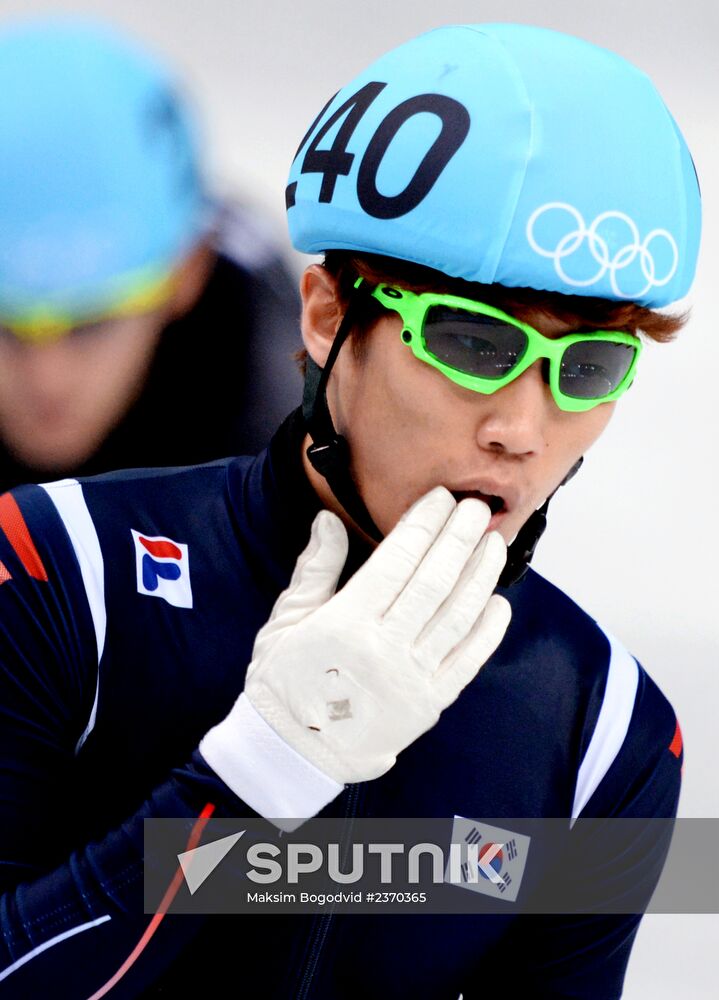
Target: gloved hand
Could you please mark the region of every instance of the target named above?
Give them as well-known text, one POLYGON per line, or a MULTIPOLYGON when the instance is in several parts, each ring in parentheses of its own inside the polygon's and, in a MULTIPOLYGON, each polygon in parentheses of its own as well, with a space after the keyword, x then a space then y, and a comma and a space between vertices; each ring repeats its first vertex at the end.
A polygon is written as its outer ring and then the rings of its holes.
MULTIPOLYGON (((416 503, 339 593, 334 593, 347 555, 347 534, 340 519, 328 511, 320 512, 314 522, 310 542, 298 560, 290 585, 279 597, 268 622, 257 635, 243 695, 266 722, 300 756, 338 783, 375 779, 393 767, 397 754, 437 722, 440 712, 456 699, 501 641, 510 619, 509 603, 493 592, 506 559, 506 546, 499 533, 484 534, 491 515, 486 503, 469 498, 458 504, 445 488, 436 488, 416 503)), ((199 749, 222 777, 223 760, 243 713, 234 711, 205 737, 199 749)))

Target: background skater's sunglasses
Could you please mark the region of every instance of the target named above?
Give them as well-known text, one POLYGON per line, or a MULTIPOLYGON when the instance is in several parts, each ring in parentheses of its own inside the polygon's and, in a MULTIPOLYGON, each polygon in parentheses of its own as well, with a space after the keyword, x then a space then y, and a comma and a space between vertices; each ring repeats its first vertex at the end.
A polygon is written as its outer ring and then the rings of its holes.
MULTIPOLYGON (((642 345, 637 337, 627 332, 602 330, 574 333, 551 340, 530 326, 487 304, 456 296, 437 293, 416 293, 387 284, 380 284, 370 293, 383 307, 398 312, 403 322, 402 338, 418 359, 436 368, 456 384, 484 394, 491 394, 513 381, 538 359, 548 359, 548 383, 557 406, 564 411, 580 412, 619 398, 631 384, 642 345)), ((364 282, 360 277, 355 287, 364 282)))

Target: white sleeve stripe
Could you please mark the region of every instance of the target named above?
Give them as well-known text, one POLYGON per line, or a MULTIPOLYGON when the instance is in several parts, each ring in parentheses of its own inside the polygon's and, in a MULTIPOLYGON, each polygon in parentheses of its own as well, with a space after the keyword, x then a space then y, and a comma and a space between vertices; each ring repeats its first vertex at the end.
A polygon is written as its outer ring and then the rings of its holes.
POLYGON ((97 534, 79 483, 72 478, 42 485, 42 488, 47 492, 66 528, 78 561, 94 627, 97 649, 98 672, 94 702, 87 725, 76 746, 77 753, 95 725, 99 693, 99 664, 103 653, 106 633, 106 613, 104 587, 104 562, 97 534))
POLYGON ((591 740, 579 769, 572 812, 572 823, 577 818, 605 776, 620 751, 627 734, 635 702, 639 676, 637 662, 613 636, 605 632, 610 645, 610 659, 603 701, 591 740))
POLYGON ((67 939, 85 931, 93 928, 111 920, 111 916, 107 914, 92 921, 77 926, 61 933, 53 938, 46 941, 34 949, 0 972, 0 983, 24 965, 45 951, 67 939))

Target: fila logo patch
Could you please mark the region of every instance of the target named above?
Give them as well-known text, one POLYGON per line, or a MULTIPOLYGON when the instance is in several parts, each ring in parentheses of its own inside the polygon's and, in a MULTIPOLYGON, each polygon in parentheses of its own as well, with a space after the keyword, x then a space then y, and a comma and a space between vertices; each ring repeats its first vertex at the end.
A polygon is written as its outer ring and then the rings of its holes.
POLYGON ((193 601, 190 578, 188 545, 160 536, 148 536, 131 529, 135 548, 137 587, 138 593, 150 596, 160 597, 175 607, 193 608, 193 601))

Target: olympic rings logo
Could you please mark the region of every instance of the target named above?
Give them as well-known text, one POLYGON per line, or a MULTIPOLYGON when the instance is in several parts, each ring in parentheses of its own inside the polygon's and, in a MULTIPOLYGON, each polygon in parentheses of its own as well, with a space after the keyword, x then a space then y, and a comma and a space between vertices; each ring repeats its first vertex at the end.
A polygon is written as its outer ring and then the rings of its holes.
POLYGON ((553 260, 556 273, 566 284, 577 287, 588 287, 598 282, 608 273, 612 290, 617 298, 642 299, 650 289, 666 285, 676 273, 679 259, 679 251, 674 237, 665 229, 654 229, 640 242, 639 231, 634 221, 623 212, 612 210, 600 213, 588 227, 579 211, 569 203, 553 202, 544 205, 534 211, 527 222, 526 232, 527 240, 534 251, 542 256, 553 260), (574 222, 574 228, 560 238, 552 250, 539 245, 534 233, 536 223, 545 213, 562 211, 568 214, 574 222), (566 272, 564 261, 578 250, 585 242, 598 270, 590 277, 581 279, 570 277, 566 272), (607 241, 598 232, 600 226, 608 220, 618 220, 627 226, 630 236, 629 242, 611 255, 607 241), (638 261, 645 283, 641 289, 627 293, 619 287, 618 273, 638 261), (657 266, 650 248, 655 240, 665 240, 671 252, 671 265, 667 273, 661 277, 657 277, 657 266))

